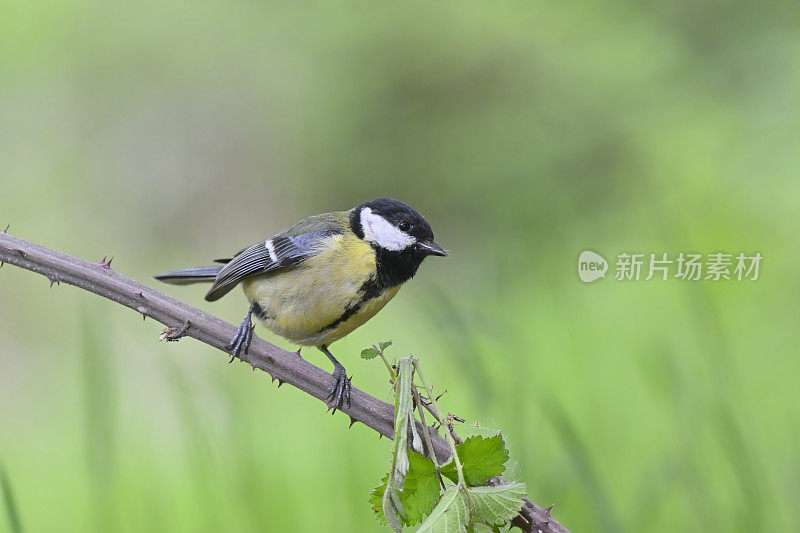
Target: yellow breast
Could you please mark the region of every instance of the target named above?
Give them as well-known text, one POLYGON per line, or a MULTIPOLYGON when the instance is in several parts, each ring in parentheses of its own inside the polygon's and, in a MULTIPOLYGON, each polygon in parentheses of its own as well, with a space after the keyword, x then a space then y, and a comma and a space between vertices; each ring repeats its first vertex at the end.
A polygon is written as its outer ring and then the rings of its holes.
POLYGON ((363 302, 364 293, 361 289, 366 282, 376 275, 375 253, 369 245, 354 235, 336 235, 328 238, 322 251, 294 268, 270 275, 247 278, 243 283, 244 292, 250 300, 257 302, 264 314, 259 317, 271 331, 297 344, 318 346, 329 344, 345 336, 374 316, 399 291, 399 285, 363 302))

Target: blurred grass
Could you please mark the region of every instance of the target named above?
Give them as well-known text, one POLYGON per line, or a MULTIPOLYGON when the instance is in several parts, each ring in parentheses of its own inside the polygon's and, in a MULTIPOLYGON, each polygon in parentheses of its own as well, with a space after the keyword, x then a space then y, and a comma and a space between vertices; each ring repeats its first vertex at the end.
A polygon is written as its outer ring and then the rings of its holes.
MULTIPOLYGON (((16 234, 91 260, 114 254, 114 268, 143 281, 159 270, 197 265, 256 241, 311 213, 347 208, 374 196, 391 195, 409 202, 424 213, 452 257, 429 262, 382 314, 332 348, 362 388, 381 398, 389 388, 379 365, 360 361, 358 351, 378 340, 393 339, 392 353, 421 356, 430 379, 445 389, 444 407, 485 427, 504 429, 512 452, 511 472, 528 483, 531 495, 574 531, 797 531, 800 478, 796 338, 800 310, 798 186, 800 126, 800 22, 792 4, 495 3, 487 6, 415 3, 401 7, 360 2, 342 4, 172 3, 102 4, 84 0, 7 1, 0 13, 0 223, 16 234), (589 247, 612 259, 618 252, 759 252, 765 257, 758 282, 578 282, 576 256, 589 247)), ((264 529, 378 531, 366 499, 387 466, 389 444, 358 424, 348 431, 343 417, 324 417, 322 405, 245 368, 194 342, 155 343, 160 327, 122 308, 7 266, 0 271, 0 455, 5 465, 5 512, 29 531, 250 531, 264 529), (8 511, 9 479, 13 480, 15 511, 8 511)), ((241 295, 208 305, 198 288, 173 288, 172 294, 235 322, 244 311, 241 295)), ((302 355, 327 369, 325 357, 306 348, 302 355)))
POLYGON ((12 533, 20 533, 23 531, 12 488, 10 479, 6 472, 4 467, 0 463, 0 489, 2 489, 2 493, 5 512, 8 519, 8 525, 12 533))
POLYGON ((101 344, 111 340, 104 332, 104 318, 100 315, 89 316, 82 314, 81 319, 83 381, 81 389, 84 394, 85 410, 84 417, 85 459, 94 492, 92 497, 96 505, 96 530, 112 528, 115 523, 113 493, 110 489, 114 486, 114 470, 117 460, 115 456, 116 402, 116 378, 113 374, 111 362, 101 344))

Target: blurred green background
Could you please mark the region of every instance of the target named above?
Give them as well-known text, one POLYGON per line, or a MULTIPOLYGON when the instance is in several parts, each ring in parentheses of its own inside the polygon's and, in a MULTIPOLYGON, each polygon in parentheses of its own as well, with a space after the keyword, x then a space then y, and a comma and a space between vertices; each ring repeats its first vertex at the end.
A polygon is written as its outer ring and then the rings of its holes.
MULTIPOLYGON (((799 531, 800 361, 797 356, 800 169, 800 18, 795 4, 584 2, 403 3, 403 7, 365 3, 10 1, 0 6, 0 227, 10 222, 12 234, 94 261, 109 253, 117 270, 147 283, 154 272, 206 263, 265 237, 309 214, 350 208, 375 196, 392 195, 420 209, 452 256, 445 260, 427 260, 416 277, 379 316, 332 348, 361 388, 383 398, 389 390, 381 364, 359 360, 358 351, 378 340, 393 339, 393 355, 416 354, 433 382, 448 390, 443 407, 487 428, 503 428, 513 455, 508 477, 528 482, 530 496, 574 531, 799 531), (588 285, 577 280, 576 256, 587 247, 613 260, 620 252, 760 252, 764 257, 758 282, 601 281, 588 285)), ((0 272, 0 466, 25 531, 378 531, 366 497, 388 467, 389 442, 359 424, 348 432, 344 415, 324 416, 324 406, 289 387, 278 389, 264 376, 197 342, 157 343, 160 326, 120 306, 6 265, 0 272)), ((239 293, 212 304, 202 301, 203 287, 158 287, 235 323, 247 306, 239 293)), ((308 348, 303 355, 329 370, 325 357, 308 348)), ((292 346, 259 328, 257 333, 287 349, 292 346)), ((11 527, 3 506, 0 530, 11 527)))

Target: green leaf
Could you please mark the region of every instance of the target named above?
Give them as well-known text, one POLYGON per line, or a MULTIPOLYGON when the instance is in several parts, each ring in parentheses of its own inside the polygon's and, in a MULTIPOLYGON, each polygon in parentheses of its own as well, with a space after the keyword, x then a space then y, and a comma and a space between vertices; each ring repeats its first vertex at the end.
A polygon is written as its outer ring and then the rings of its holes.
POLYGON ((373 358, 379 355, 380 354, 379 350, 373 347, 362 350, 361 355, 362 358, 368 360, 373 358))
MULTIPOLYGON (((406 516, 404 523, 409 526, 422 521, 423 517, 431 512, 437 504, 440 494, 439 483, 432 460, 412 451, 409 454, 409 469, 401 489, 398 493, 399 499, 406 516)), ((380 485, 373 490, 369 499, 373 512, 377 515, 381 524, 386 524, 386 519, 383 514, 383 497, 386 490, 386 485, 388 478, 388 473, 382 480, 380 485)))
POLYGON ((389 474, 387 473, 382 479, 380 485, 374 488, 370 494, 369 501, 371 507, 377 518, 381 524, 387 524, 386 519, 383 513, 382 504, 383 496, 385 492, 389 474))
POLYGON ((410 467, 400 494, 400 499, 406 513, 406 525, 412 525, 422 521, 423 517, 431 512, 439 501, 440 491, 439 480, 432 460, 418 453, 411 451, 409 455, 410 467))
POLYGON ((391 469, 382 501, 384 515, 390 527, 397 532, 402 531, 402 524, 406 514, 400 499, 400 493, 410 466, 408 455, 407 442, 408 426, 409 422, 414 423, 413 416, 413 407, 411 393, 413 370, 413 358, 401 358, 398 362, 398 371, 399 383, 395 388, 395 422, 391 469))
POLYGON ((472 507, 474 521, 490 525, 497 526, 505 524, 513 518, 523 506, 523 499, 527 494, 526 485, 522 483, 510 483, 505 485, 472 487, 468 488, 468 493, 472 507))
POLYGON ((469 523, 469 512, 467 506, 467 502, 463 492, 456 485, 447 489, 438 504, 416 532, 419 533, 465 533, 467 524, 469 523))
POLYGON ((398 533, 402 533, 404 511, 399 500, 399 492, 393 489, 394 488, 390 484, 384 494, 383 499, 383 506, 384 516, 392 530, 398 533))
POLYGON ((485 524, 479 523, 474 523, 472 527, 472 533, 501 533, 501 530, 496 526, 489 526, 485 524))
POLYGON ((407 443, 408 427, 409 423, 414 423, 413 416, 413 407, 411 390, 413 378, 413 360, 409 358, 402 358, 397 362, 398 370, 399 384, 396 388, 394 442, 393 449, 392 476, 388 487, 397 491, 401 487, 409 466, 407 443))
POLYGON ((379 342, 378 347, 380 351, 381 352, 382 352, 388 347, 392 345, 392 341, 390 339, 389 341, 385 341, 379 342))
MULTIPOLYGON (((403 524, 410 525, 420 522, 425 514, 430 513, 439 499, 439 485, 433 461, 407 448, 408 424, 415 424, 411 393, 413 370, 413 359, 403 358, 398 361, 398 372, 399 382, 396 388, 395 409, 395 437, 393 445, 391 469, 380 486, 373 490, 369 500, 373 511, 395 531, 401 531, 403 524)), ((420 438, 413 432, 415 440, 420 438)))
MULTIPOLYGON (((466 483, 470 486, 477 486, 484 485, 489 478, 500 475, 505 469, 504 463, 508 460, 509 454, 502 436, 500 433, 492 437, 486 438, 480 436, 473 436, 456 446, 456 451, 461 462, 466 483)), ((457 484, 458 479, 454 461, 451 461, 440 469, 441 473, 457 484)))

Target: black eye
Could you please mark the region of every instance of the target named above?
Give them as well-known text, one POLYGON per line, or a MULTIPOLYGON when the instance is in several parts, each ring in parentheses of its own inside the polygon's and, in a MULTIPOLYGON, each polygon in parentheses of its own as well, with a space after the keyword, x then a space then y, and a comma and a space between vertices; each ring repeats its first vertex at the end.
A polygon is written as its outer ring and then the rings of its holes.
POLYGON ((401 221, 398 226, 401 231, 407 231, 411 228, 411 224, 407 221, 401 221))

